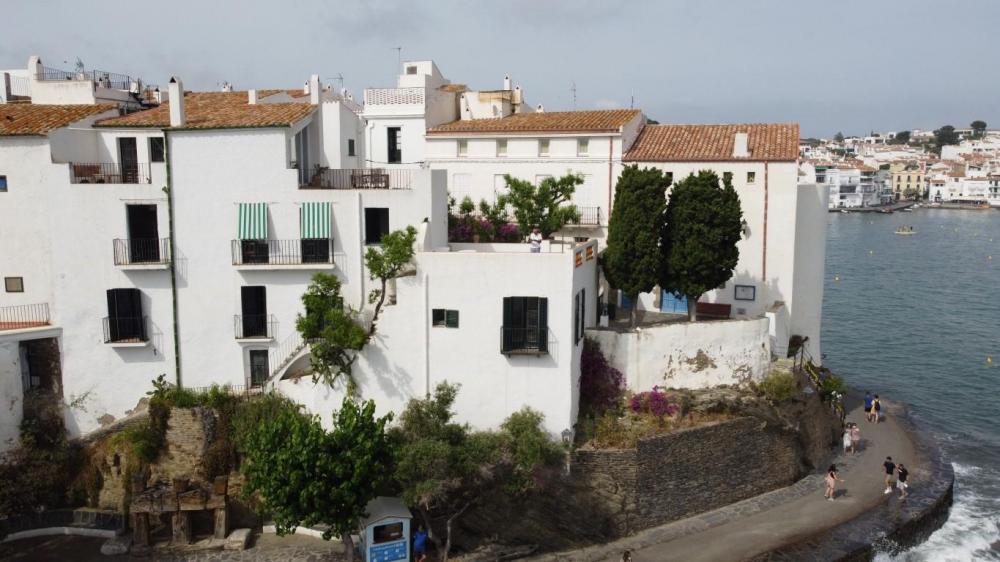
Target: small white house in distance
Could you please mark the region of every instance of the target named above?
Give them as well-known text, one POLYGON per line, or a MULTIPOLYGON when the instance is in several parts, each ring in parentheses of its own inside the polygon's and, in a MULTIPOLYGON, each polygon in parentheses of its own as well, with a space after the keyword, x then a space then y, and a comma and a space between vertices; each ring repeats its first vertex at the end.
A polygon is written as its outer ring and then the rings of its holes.
MULTIPOLYGON (((723 287, 702 296, 704 302, 728 305, 734 318, 748 318, 765 315, 771 318, 772 349, 780 356, 786 351, 790 335, 809 337, 806 348, 816 362, 821 360, 820 332, 826 235, 827 186, 798 182, 799 128, 797 124, 745 124, 741 125, 646 125, 624 159, 625 163, 658 168, 671 173, 675 183, 700 170, 712 170, 721 177, 731 173, 733 185, 739 195, 745 224, 744 236, 738 245, 740 258, 732 279, 723 287)), ((655 310, 675 310, 677 303, 671 294, 644 296, 639 306, 655 310)))

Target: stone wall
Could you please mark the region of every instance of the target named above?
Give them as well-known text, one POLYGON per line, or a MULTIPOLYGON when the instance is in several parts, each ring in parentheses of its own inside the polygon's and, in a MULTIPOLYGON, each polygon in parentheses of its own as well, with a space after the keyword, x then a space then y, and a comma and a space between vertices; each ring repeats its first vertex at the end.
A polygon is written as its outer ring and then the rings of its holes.
POLYGON ((637 517, 644 528, 672 521, 736 502, 793 483, 801 474, 801 451, 796 434, 772 427, 757 418, 740 418, 733 420, 685 430, 640 441, 637 445, 635 490, 637 517))

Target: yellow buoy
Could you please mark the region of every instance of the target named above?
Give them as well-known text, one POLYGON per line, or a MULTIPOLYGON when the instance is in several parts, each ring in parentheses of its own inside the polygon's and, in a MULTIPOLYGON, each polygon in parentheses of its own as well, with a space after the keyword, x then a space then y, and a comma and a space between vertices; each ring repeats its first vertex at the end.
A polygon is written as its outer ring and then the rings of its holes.
POLYGON ((986 362, 988 365, 992 365, 992 357, 989 355, 987 355, 986 358, 986 362))

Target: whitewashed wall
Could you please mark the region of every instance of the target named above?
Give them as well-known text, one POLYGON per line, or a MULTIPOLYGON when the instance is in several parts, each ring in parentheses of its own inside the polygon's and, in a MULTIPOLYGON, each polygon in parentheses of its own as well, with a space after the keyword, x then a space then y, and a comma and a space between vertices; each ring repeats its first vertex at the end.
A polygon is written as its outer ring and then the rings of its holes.
POLYGON ((706 388, 719 385, 734 385, 750 380, 759 380, 766 374, 770 360, 770 347, 767 318, 731 320, 692 323, 680 322, 639 328, 631 333, 604 329, 587 330, 587 335, 597 341, 610 363, 625 375, 628 389, 636 392, 649 391, 654 386, 673 388, 706 388))
POLYGON ((16 339, 5 337, 0 332, 0 455, 17 444, 19 433, 19 425, 23 416, 23 384, 19 356, 19 345, 16 339))

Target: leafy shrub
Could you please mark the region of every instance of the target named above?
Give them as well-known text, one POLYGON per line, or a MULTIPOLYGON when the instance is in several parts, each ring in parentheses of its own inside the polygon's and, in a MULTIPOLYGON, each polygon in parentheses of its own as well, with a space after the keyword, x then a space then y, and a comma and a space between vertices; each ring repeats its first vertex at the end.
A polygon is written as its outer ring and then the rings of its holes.
POLYGON ((600 348, 598 343, 588 338, 584 342, 581 358, 580 393, 580 406, 581 414, 585 415, 602 416, 607 410, 616 410, 620 408, 624 390, 624 375, 618 370, 610 365, 600 348))
POLYGON ((798 386, 796 378, 791 372, 785 371, 773 371, 765 376, 758 386, 763 395, 773 402, 782 402, 790 399, 798 394, 798 386))
POLYGON ((834 394, 843 395, 848 388, 841 378, 831 373, 827 373, 821 382, 820 391, 821 395, 824 400, 829 400, 834 394))

